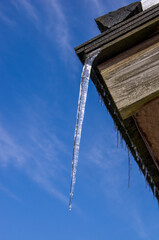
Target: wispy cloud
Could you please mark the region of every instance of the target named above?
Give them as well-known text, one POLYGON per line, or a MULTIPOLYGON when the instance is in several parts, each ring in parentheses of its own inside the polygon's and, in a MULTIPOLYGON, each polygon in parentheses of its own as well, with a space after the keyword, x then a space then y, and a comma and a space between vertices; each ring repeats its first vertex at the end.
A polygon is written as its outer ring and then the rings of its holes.
POLYGON ((21 13, 23 17, 26 16, 36 29, 39 31, 41 30, 41 23, 38 12, 36 8, 31 2, 30 0, 16 0, 11 2, 14 7, 15 7, 17 11, 21 16, 21 13))
POLYGON ((18 198, 20 197, 18 197, 7 188, 5 187, 1 184, 0 185, 0 191, 3 191, 5 193, 11 198, 19 202, 20 202, 22 201, 18 198))
POLYGON ((149 233, 148 235, 147 229, 149 228, 146 228, 142 219, 139 213, 139 211, 135 210, 134 211, 135 207, 132 212, 131 215, 132 213, 132 219, 131 223, 133 228, 137 233, 141 239, 148 240, 150 240, 149 233))
POLYGON ((37 184, 38 182, 38 185, 42 187, 47 191, 58 199, 62 202, 66 204, 67 206, 68 202, 68 197, 67 197, 52 184, 51 183, 47 178, 46 175, 42 175, 40 171, 38 172, 37 170, 36 174, 33 175, 33 177, 36 182, 37 184))
POLYGON ((12 19, 8 17, 8 16, 1 12, 0 13, 0 19, 6 24, 11 27, 15 26, 16 24, 16 22, 12 19))
POLYGON ((46 9, 47 8, 49 15, 49 21, 46 30, 47 34, 53 39, 56 39, 57 44, 59 44, 64 55, 68 54, 68 53, 73 51, 72 48, 70 37, 71 35, 70 30, 68 24, 67 16, 61 4, 60 5, 60 1, 54 0, 46 0, 45 5, 46 9))
POLYGON ((101 191, 106 197, 107 201, 114 202, 119 208, 112 208, 112 212, 116 215, 120 214, 120 218, 125 222, 129 222, 129 227, 134 230, 140 239, 148 240, 150 239, 149 234, 143 220, 139 210, 139 206, 137 205, 137 201, 128 196, 128 190, 126 195, 125 191, 127 187, 128 177, 125 170, 123 172, 123 166, 125 166, 124 162, 127 158, 127 154, 121 147, 117 148, 115 145, 116 140, 113 133, 112 135, 107 128, 106 131, 108 133, 107 137, 102 134, 94 144, 91 143, 89 147, 89 154, 86 155, 89 160, 88 164, 95 164, 100 171, 99 178, 100 178, 99 183, 101 191), (128 202, 125 205, 125 199, 128 202), (110 140, 108 142, 108 135, 110 140), (121 208, 122 210, 122 217, 121 214, 121 208))
POLYGON ((96 134, 96 141, 90 142, 90 143, 89 147, 88 145, 89 153, 87 153, 86 158, 90 161, 87 161, 87 164, 94 164, 95 167, 99 173, 98 178, 99 176, 100 187, 103 194, 110 200, 121 202, 122 200, 121 195, 122 189, 123 189, 125 185, 127 188, 128 179, 128 175, 124 174, 123 175, 123 170, 122 166, 124 165, 124 162, 127 157, 127 152, 123 150, 120 146, 118 148, 117 145, 117 140, 115 134, 111 132, 112 131, 108 129, 104 129, 107 134, 107 135, 102 132, 96 134))
MULTIPOLYGON (((0 163, 1 167, 7 167, 11 165, 15 168, 17 168, 25 174, 43 188, 55 197, 64 203, 68 203, 68 199, 56 186, 65 183, 63 180, 63 174, 66 170, 61 162, 59 157, 59 153, 67 152, 64 144, 52 131, 39 129, 39 121, 36 125, 32 126, 28 126, 28 133, 29 143, 20 143, 8 133, 2 125, 0 125, 0 163)), ((0 189, 7 193, 12 197, 17 198, 7 190, 0 185, 0 189)))
POLYGON ((102 2, 98 0, 88 0, 89 2, 89 4, 92 9, 97 16, 99 15, 99 17, 102 13, 103 14, 104 7, 102 2))
POLYGON ((39 19, 37 11, 33 5, 29 0, 16 0, 18 1, 14 1, 13 3, 18 10, 20 10, 19 8, 20 6, 23 7, 23 8, 26 12, 29 18, 37 22, 39 21, 39 19))
POLYGON ((107 3, 102 0, 86 0, 89 4, 89 5, 93 12, 96 17, 98 17, 102 15, 107 14, 108 12, 116 10, 121 7, 125 6, 129 4, 129 1, 125 0, 118 1, 118 2, 115 0, 108 1, 107 3))
POLYGON ((1 125, 0 128, 0 164, 5 167, 9 164, 11 163, 19 167, 24 164, 25 158, 25 153, 23 149, 23 148, 20 147, 16 142, 6 131, 1 125))
POLYGON ((70 38, 70 31, 67 19, 67 15, 64 11, 62 4, 58 1, 57 0, 53 0, 39 1, 39 3, 32 2, 28 0, 16 0, 13 4, 19 12, 23 9, 24 9, 27 15, 27 16, 32 22, 38 31, 44 34, 52 41, 56 41, 57 46, 58 46, 61 51, 61 55, 67 56, 69 53, 73 51, 70 38), (39 8, 39 6, 42 11, 40 13, 39 8))

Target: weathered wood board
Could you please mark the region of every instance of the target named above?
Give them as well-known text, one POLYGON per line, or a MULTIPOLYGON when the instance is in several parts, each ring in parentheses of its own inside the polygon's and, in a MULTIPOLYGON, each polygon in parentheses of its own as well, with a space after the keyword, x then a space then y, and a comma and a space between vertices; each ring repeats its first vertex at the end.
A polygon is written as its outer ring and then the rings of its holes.
POLYGON ((99 71, 103 78, 121 115, 123 119, 125 119, 132 115, 145 103, 157 96, 159 96, 159 35, 157 35, 152 38, 136 46, 112 59, 109 60, 102 64, 98 66, 99 71))
POLYGON ((138 129, 153 159, 156 164, 156 165, 159 170, 159 97, 158 97, 143 106, 134 116, 134 118, 138 127, 138 129))

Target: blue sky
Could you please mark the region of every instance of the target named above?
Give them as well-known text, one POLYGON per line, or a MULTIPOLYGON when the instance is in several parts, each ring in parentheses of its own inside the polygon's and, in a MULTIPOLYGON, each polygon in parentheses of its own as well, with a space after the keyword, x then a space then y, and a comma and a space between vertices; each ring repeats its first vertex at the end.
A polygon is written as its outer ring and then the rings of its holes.
POLYGON ((0 74, 1 78, 0 99, 0 240, 50 240, 54 239, 59 240, 82 240, 123 239, 135 240, 148 239, 158 240, 159 218, 158 205, 133 159, 132 164, 130 188, 128 188, 128 154, 125 148, 118 147, 113 122, 103 105, 99 101, 95 86, 90 82, 81 142, 76 184, 72 212, 68 212, 68 202, 70 185, 72 154, 78 96, 82 66, 74 51, 74 47, 99 34, 94 18, 128 4, 134 1, 96 0, 67 1, 61 0, 2 0, 0 4, 0 74))

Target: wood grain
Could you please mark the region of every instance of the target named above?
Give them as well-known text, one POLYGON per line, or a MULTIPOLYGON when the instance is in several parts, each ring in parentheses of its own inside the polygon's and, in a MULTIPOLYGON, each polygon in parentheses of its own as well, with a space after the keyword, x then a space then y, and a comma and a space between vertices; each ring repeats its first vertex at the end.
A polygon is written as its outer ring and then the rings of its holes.
POLYGON ((157 96, 159 96, 159 69, 158 71, 159 65, 159 42, 149 46, 145 49, 138 51, 140 52, 133 53, 133 48, 126 53, 127 57, 125 55, 123 60, 121 57, 121 55, 116 57, 116 59, 112 59, 105 63, 104 67, 99 66, 98 68, 107 86, 118 109, 123 119, 125 119, 132 115, 135 111, 139 109, 143 104, 157 96), (119 61, 115 60, 119 58, 119 61))
POLYGON ((134 117, 136 120, 136 124, 138 125, 139 129, 139 131, 153 159, 156 164, 157 168, 159 169, 159 125, 159 98, 155 98, 155 99, 144 105, 134 116, 134 117))

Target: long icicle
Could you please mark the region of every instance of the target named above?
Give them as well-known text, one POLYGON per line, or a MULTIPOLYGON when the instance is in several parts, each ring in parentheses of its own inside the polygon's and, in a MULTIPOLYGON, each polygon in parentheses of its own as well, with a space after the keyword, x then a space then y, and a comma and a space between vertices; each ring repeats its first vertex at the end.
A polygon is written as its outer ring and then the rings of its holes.
POLYGON ((70 212, 72 208, 72 200, 74 192, 74 188, 76 180, 76 175, 78 160, 80 143, 82 127, 84 116, 86 101, 87 97, 88 87, 91 71, 92 65, 94 60, 97 56, 99 54, 100 50, 96 50, 87 57, 84 65, 81 77, 81 81, 79 95, 78 103, 77 116, 75 131, 74 138, 74 143, 73 152, 72 163, 71 182, 70 193, 69 204, 69 208, 70 212))

